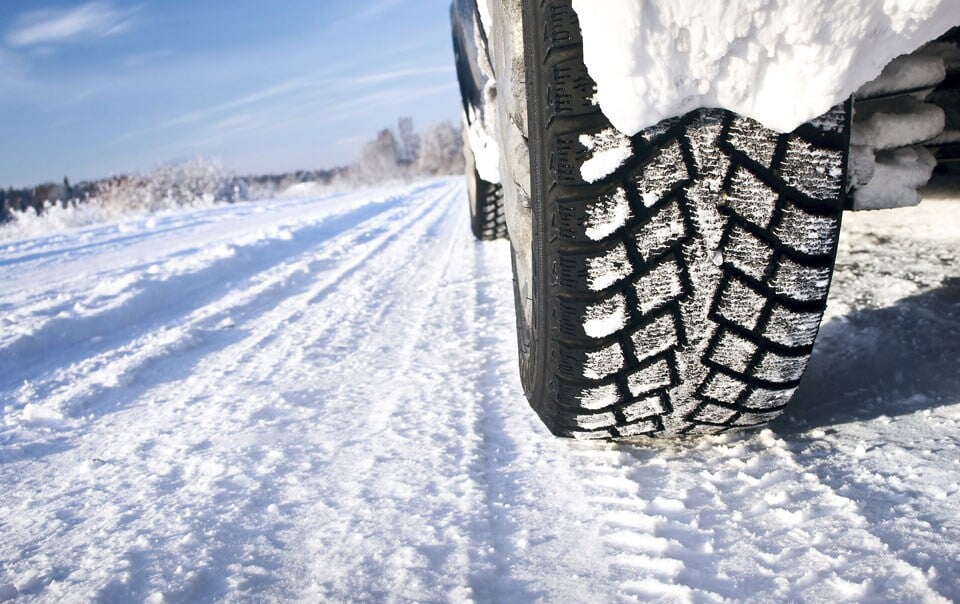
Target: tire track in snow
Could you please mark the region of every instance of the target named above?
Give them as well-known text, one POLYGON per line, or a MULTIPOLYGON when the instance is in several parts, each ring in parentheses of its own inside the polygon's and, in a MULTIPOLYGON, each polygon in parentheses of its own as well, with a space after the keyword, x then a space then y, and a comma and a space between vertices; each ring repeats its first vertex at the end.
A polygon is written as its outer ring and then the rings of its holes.
MULTIPOLYGON (((232 274, 231 283, 214 285, 212 293, 199 302, 184 305, 189 311, 184 314, 169 312, 167 322, 148 328, 134 328, 132 339, 116 347, 69 364, 38 383, 30 383, 28 395, 45 401, 47 406, 70 415, 102 409, 109 410, 116 398, 108 395, 112 391, 128 400, 152 387, 152 380, 143 381, 137 376, 148 370, 166 380, 179 371, 162 365, 164 358, 185 370, 191 368, 183 359, 208 354, 211 348, 227 346, 244 335, 234 331, 235 320, 255 317, 271 308, 273 299, 303 288, 317 292, 317 284, 310 281, 313 273, 327 266, 335 268, 320 287, 330 287, 346 274, 353 271, 407 225, 419 219, 423 211, 413 204, 396 205, 399 201, 384 204, 383 210, 356 222, 346 222, 351 228, 317 245, 312 238, 302 244, 303 249, 316 248, 307 254, 293 255, 290 259, 247 273, 232 274), (252 282, 250 286, 233 287, 234 282, 252 282)), ((119 328, 115 341, 125 341, 131 335, 119 328)), ((431 196, 419 197, 422 205, 430 204, 431 196)), ((63 363, 56 356, 51 363, 63 363)), ((286 248, 284 239, 276 243, 286 248)))
POLYGON ((900 561, 870 530, 856 503, 844 497, 799 463, 788 444, 766 429, 758 434, 710 438, 691 445, 667 445, 662 448, 610 447, 580 454, 580 471, 593 482, 591 500, 601 512, 602 532, 609 551, 611 577, 619 581, 624 595, 642 600, 665 598, 693 601, 719 601, 749 597, 779 601, 798 599, 857 601, 865 599, 940 601, 922 570, 900 561))
MULTIPOLYGON (((276 389, 262 387, 255 350, 276 368, 291 341, 263 347, 257 345, 272 328, 268 326, 236 344, 203 357, 191 366, 192 375, 168 385, 162 383, 141 397, 153 402, 143 408, 106 417, 78 447, 87 451, 80 458, 106 457, 110 468, 120 469, 127 463, 146 457, 157 470, 151 485, 157 499, 146 506, 143 516, 148 519, 164 508, 180 514, 196 506, 211 511, 203 517, 173 518, 173 532, 186 542, 182 549, 193 554, 178 559, 187 570, 175 573, 170 561, 145 556, 155 567, 164 568, 173 587, 174 598, 209 597, 230 588, 230 577, 236 577, 234 587, 265 588, 255 575, 290 562, 276 547, 254 547, 261 553, 237 572, 228 570, 242 561, 229 545, 236 536, 292 532, 293 522, 278 520, 279 512, 264 512, 271 499, 285 501, 292 507, 321 491, 313 488, 307 497, 298 486, 288 487, 278 467, 302 477, 311 473, 300 466, 310 462, 293 459, 288 467, 283 464, 285 447, 302 447, 300 440, 279 442, 273 447, 251 447, 248 463, 238 466, 223 451, 224 442, 248 440, 266 424, 281 421, 286 404, 276 389), (247 507, 216 505, 218 498, 243 500, 243 484, 257 484, 257 495, 247 507), (277 498, 278 491, 289 488, 296 492, 287 497, 277 498), (258 469, 272 464, 274 469, 258 477, 258 469), (258 405, 254 399, 258 392, 264 396, 258 405), (202 544, 212 541, 220 546, 211 548, 202 544)), ((351 281, 358 285, 377 272, 370 270, 361 275, 353 271, 335 271, 312 287, 291 298, 285 291, 275 292, 281 302, 268 312, 275 317, 254 316, 246 318, 255 323, 269 323, 295 331, 298 324, 284 321, 333 284, 335 292, 351 281)), ((436 195, 410 201, 412 216, 392 228, 386 237, 374 238, 374 250, 389 256, 388 248, 407 250, 420 231, 414 225, 435 220, 449 209, 449 203, 437 204, 436 195)), ((132 528, 143 534, 144 527, 117 527, 115 519, 99 517, 100 522, 113 526, 125 544, 115 554, 140 552, 144 547, 132 528)), ((148 595, 151 584, 144 576, 151 567, 147 563, 126 586, 127 593, 148 595)), ((107 560, 89 554, 91 566, 109 569, 117 567, 106 552, 107 560)), ((89 478, 90 464, 84 463, 74 480, 84 484, 89 478)), ((105 598, 124 587, 112 581, 100 592, 105 598)), ((368 263, 370 254, 354 256, 354 267, 368 263)), ((43 481, 22 486, 43 492, 43 481)), ((306 320, 302 331, 309 335, 314 324, 306 320)), ((275 585, 281 594, 292 586, 275 585)), ((311 459, 310 449, 301 451, 305 459, 311 459)))
POLYGON ((463 378, 474 370, 469 362, 472 351, 461 346, 471 309, 453 283, 463 278, 464 241, 455 225, 463 220, 463 200, 459 195, 437 201, 440 217, 417 227, 418 241, 403 247, 404 253, 391 257, 384 253, 384 295, 378 295, 376 285, 355 320, 314 344, 342 351, 342 342, 363 342, 329 367, 351 385, 336 395, 338 400, 364 402, 364 408, 344 408, 328 399, 321 412, 346 437, 335 446, 337 453, 325 466, 348 469, 351 480, 331 491, 329 504, 350 519, 340 530, 331 531, 329 526, 312 529, 310 541, 321 545, 310 556, 315 559, 312 587, 303 594, 304 599, 350 599, 354 593, 389 601, 399 599, 430 600, 467 597, 471 540, 464 528, 473 509, 476 487, 466 472, 475 438, 462 418, 471 414, 470 381, 463 378), (419 264, 410 264, 409 253, 419 256, 419 264), (442 401, 459 401, 461 405, 448 405, 442 401), (389 277, 404 275, 390 284, 389 277), (438 363, 438 352, 447 361, 438 363))
POLYGON ((50 350, 81 347, 80 354, 90 354, 98 349, 108 349, 118 346, 116 338, 102 337, 106 325, 123 339, 131 330, 135 333, 149 333, 170 320, 207 305, 231 292, 233 280, 267 271, 284 262, 287 258, 300 256, 321 240, 344 229, 348 225, 363 223, 396 209, 403 198, 395 196, 385 201, 373 200, 342 214, 336 214, 298 228, 281 230, 274 238, 267 235, 266 243, 257 235, 253 242, 214 249, 208 258, 201 258, 199 269, 160 275, 157 279, 140 277, 133 283, 123 283, 125 290, 137 284, 136 295, 124 299, 123 304, 92 315, 54 317, 31 333, 24 335, 0 348, 0 373, 5 376, 16 375, 27 379, 50 368, 44 366, 34 369, 33 365, 44 360, 50 350), (86 344, 92 339, 94 346, 86 344))

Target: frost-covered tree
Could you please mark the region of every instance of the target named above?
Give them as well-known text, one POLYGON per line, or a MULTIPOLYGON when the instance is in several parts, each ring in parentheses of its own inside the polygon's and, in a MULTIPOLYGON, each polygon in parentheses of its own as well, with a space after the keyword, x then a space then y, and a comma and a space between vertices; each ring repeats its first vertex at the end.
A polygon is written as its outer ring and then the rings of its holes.
POLYGON ((380 131, 376 138, 365 146, 351 168, 351 172, 354 179, 361 183, 373 183, 399 177, 401 173, 399 162, 399 146, 396 138, 391 130, 385 129, 380 131))
POLYGON ((414 128, 413 120, 409 117, 402 117, 398 119, 399 148, 398 161, 403 165, 410 165, 415 163, 419 157, 420 139, 414 128))
POLYGON ((217 161, 201 158, 197 158, 183 163, 161 165, 148 175, 124 176, 112 178, 99 184, 94 196, 108 212, 120 213, 130 210, 154 211, 203 202, 210 202, 221 197, 227 178, 221 165, 217 161))
POLYGON ((464 163, 461 134, 448 120, 432 125, 423 135, 417 166, 417 173, 425 175, 452 174, 462 173, 464 169, 464 163))

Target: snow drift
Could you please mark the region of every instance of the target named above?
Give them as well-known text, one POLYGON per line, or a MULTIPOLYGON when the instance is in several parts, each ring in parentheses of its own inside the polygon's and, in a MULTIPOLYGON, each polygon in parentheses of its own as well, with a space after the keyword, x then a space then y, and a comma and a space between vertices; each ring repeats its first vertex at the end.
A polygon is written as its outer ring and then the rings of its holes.
POLYGON ((827 111, 877 75, 893 58, 912 51, 960 23, 960 3, 955 0, 738 0, 727 2, 659 2, 655 0, 607 0, 599 11, 595 0, 572 0, 582 27, 585 63, 597 86, 596 100, 615 128, 630 136, 666 118, 681 115, 701 107, 724 108, 752 118, 773 129, 786 132, 827 111))

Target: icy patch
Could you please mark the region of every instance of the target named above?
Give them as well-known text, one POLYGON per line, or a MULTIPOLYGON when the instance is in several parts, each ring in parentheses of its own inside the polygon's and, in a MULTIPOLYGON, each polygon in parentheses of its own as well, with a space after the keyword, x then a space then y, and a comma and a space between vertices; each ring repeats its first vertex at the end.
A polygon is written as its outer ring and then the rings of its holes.
POLYGON ((592 0, 572 0, 583 32, 584 61, 597 86, 596 100, 615 128, 629 136, 666 118, 681 115, 701 107, 721 107, 752 118, 777 131, 788 132, 845 99, 866 82, 878 76, 886 64, 898 56, 913 51, 960 22, 960 4, 952 0, 856 0, 734 0, 730 2, 685 2, 663 3, 650 0, 607 0, 599 11, 592 0))
POLYGON ((619 168, 632 154, 630 139, 611 127, 595 135, 584 134, 579 137, 580 144, 590 152, 590 158, 583 162, 580 169, 581 176, 586 183, 593 183, 611 174, 619 168))
POLYGON ((590 205, 586 210, 587 218, 585 226, 585 235, 592 240, 598 241, 608 236, 627 223, 632 216, 626 193, 622 188, 618 188, 614 193, 603 197, 596 203, 590 205))

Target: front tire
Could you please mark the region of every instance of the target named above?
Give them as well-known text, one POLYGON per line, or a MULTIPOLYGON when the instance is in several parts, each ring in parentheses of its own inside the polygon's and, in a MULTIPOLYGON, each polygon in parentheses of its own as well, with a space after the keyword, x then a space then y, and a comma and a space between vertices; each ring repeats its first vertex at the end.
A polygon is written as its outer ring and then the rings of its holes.
POLYGON ((514 256, 521 378, 527 398, 551 431, 560 436, 601 439, 710 433, 764 424, 780 414, 792 396, 810 356, 824 308, 833 265, 845 192, 849 110, 845 104, 785 135, 726 111, 700 110, 662 122, 629 138, 616 131, 592 102, 594 87, 583 64, 579 25, 568 0, 547 0, 523 3, 531 178, 531 267, 518 272, 519 254, 514 256), (618 167, 608 159, 611 150, 622 160, 618 167))

